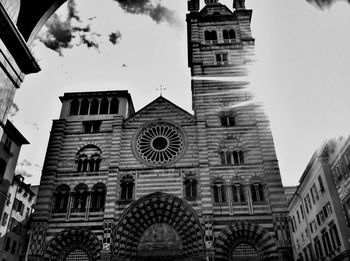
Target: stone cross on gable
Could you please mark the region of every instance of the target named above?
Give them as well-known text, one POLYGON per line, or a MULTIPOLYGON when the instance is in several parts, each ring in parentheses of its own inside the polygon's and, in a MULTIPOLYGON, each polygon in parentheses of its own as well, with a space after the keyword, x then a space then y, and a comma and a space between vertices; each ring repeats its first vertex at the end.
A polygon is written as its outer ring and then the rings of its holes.
POLYGON ((155 89, 160 91, 160 96, 162 96, 163 91, 167 89, 165 88, 161 85, 160 84, 160 88, 155 89))

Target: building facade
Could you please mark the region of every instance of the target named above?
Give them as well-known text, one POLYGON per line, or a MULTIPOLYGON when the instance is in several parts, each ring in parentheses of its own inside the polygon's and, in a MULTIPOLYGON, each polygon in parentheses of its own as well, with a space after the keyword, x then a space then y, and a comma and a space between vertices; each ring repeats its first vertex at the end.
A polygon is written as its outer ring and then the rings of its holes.
POLYGON ((350 232, 334 180, 330 163, 331 159, 339 158, 335 150, 338 146, 340 140, 331 140, 323 145, 320 149, 315 152, 304 172, 300 180, 298 188, 289 202, 289 213, 291 225, 294 256, 295 260, 350 260, 350 244, 349 240, 350 236, 350 232))
POLYGON ((20 175, 16 175, 13 180, 13 182, 8 191, 6 206, 4 208, 1 219, 0 230, 1 237, 0 240, 0 260, 4 260, 15 261, 24 260, 26 253, 26 249, 28 240, 27 231, 30 217, 34 208, 35 198, 35 193, 28 184, 24 183, 24 178, 20 175))
POLYGON ((346 217, 347 221, 348 228, 350 228, 350 137, 346 137, 339 140, 338 145, 335 150, 335 151, 329 161, 333 176, 338 192, 341 203, 346 217))
MULTIPOLYGON (((40 69, 31 52, 26 41, 23 37, 17 25, 21 7, 21 0, 0 0, 0 135, 1 139, 0 154, 0 179, 4 179, 0 184, 0 213, 2 213, 6 200, 7 190, 13 179, 14 175, 14 168, 17 162, 16 156, 18 156, 17 151, 13 155, 6 150, 7 144, 2 142, 9 142, 10 145, 13 144, 13 149, 17 150, 16 145, 17 141, 11 140, 10 136, 17 137, 19 133, 12 123, 7 121, 8 115, 12 106, 15 93, 23 81, 26 74, 38 72, 40 69), (9 132, 13 130, 13 134, 9 132)), ((23 144, 18 144, 19 148, 23 144)))
POLYGON ((249 91, 247 81, 229 81, 209 80, 204 77, 245 77, 247 73, 246 65, 251 62, 254 43, 250 28, 252 10, 246 10, 244 0, 234 0, 232 10, 214 0, 207 0, 201 11, 198 0, 188 2, 189 13, 187 13, 189 66, 192 74, 192 95, 194 115, 185 111, 161 96, 135 113, 131 98, 127 91, 118 91, 67 93, 61 97, 62 107, 60 119, 54 120, 42 173, 37 202, 33 218, 29 260, 276 260, 291 260, 291 250, 287 214, 287 207, 269 123, 261 105, 253 101, 254 97, 249 91))
POLYGON ((0 213, 2 213, 8 199, 8 191, 13 182, 15 174, 14 174, 20 151, 22 145, 28 144, 28 142, 23 136, 15 127, 9 119, 2 127, 3 133, 0 142, 0 213))

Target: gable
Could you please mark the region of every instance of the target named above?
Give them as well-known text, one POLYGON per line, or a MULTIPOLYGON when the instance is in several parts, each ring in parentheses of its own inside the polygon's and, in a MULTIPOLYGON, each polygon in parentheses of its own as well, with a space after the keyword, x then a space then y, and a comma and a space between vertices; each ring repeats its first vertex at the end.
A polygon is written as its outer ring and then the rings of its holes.
POLYGON ((124 125, 126 127, 130 127, 157 120, 169 121, 176 123, 183 126, 186 125, 193 125, 195 122, 195 118, 193 115, 182 109, 162 96, 160 96, 152 102, 147 105, 143 108, 138 111, 133 115, 129 118, 125 120, 124 125))

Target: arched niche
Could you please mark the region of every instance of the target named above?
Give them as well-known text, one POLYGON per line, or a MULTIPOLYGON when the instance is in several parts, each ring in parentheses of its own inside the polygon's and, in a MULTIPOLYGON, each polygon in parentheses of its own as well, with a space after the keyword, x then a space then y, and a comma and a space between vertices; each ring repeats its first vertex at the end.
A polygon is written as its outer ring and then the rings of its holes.
POLYGON ((166 193, 157 192, 148 195, 132 203, 122 214, 112 234, 112 242, 111 246, 112 260, 137 260, 139 243, 142 242, 142 237, 147 229, 156 224, 167 224, 175 230, 181 240, 182 249, 183 253, 182 260, 199 259, 204 256, 204 240, 203 242, 204 233, 201 225, 195 212, 191 206, 182 199, 166 193))

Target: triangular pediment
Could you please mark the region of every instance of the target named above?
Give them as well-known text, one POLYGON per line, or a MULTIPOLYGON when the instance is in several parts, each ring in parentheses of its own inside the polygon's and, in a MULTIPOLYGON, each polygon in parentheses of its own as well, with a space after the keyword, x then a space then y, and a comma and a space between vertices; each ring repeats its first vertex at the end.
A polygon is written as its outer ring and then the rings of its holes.
POLYGON ((191 124, 195 123, 195 117, 191 114, 178 106, 171 102, 167 99, 161 96, 156 99, 138 111, 132 116, 125 120, 124 126, 132 125, 135 123, 148 122, 158 120, 171 121, 183 125, 191 124))

